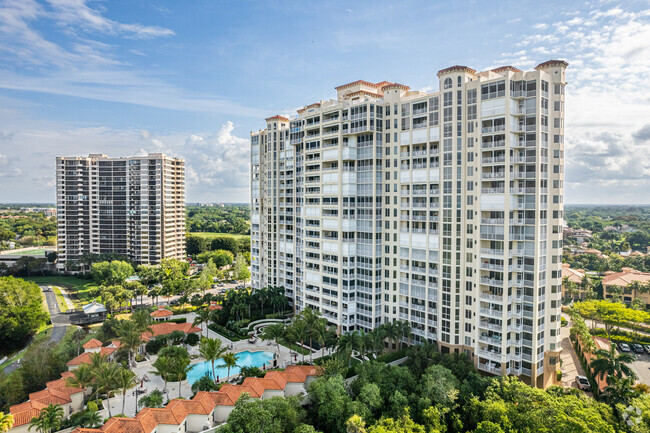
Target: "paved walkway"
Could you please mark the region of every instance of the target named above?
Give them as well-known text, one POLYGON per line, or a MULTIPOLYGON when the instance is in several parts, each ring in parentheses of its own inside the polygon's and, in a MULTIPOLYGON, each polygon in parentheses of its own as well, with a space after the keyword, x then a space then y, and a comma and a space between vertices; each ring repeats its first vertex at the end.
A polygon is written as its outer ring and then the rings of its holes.
POLYGON ((65 287, 59 286, 54 286, 52 287, 57 287, 60 291, 65 303, 66 303, 67 309, 74 309, 76 308, 73 301, 71 300, 70 295, 65 287))
POLYGON ((570 334, 571 322, 569 317, 563 315, 568 321, 568 325, 564 327, 561 327, 561 348, 562 346, 561 357, 562 385, 564 387, 571 387, 578 388, 574 378, 578 375, 584 376, 585 373, 581 363, 570 341, 570 334))

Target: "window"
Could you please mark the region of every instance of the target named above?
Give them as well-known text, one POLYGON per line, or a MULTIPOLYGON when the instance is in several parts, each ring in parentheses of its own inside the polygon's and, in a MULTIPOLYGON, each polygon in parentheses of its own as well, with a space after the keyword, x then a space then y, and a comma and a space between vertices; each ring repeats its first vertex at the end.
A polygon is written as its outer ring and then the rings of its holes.
POLYGON ((452 81, 452 79, 448 77, 444 81, 444 89, 448 89, 452 87, 453 86, 452 81))
POLYGON ((481 100, 487 100, 491 99, 505 96, 505 79, 504 81, 500 81, 492 83, 486 84, 481 85, 481 100))
POLYGON ((472 89, 467 91, 467 104, 475 104, 476 102, 477 95, 477 91, 476 89, 472 89))
POLYGON ((443 122, 447 122, 452 121, 452 107, 448 107, 443 109, 443 122))
POLYGON ((429 113, 429 126, 438 126, 439 122, 439 112, 436 111, 436 112, 429 113))
POLYGON ((429 111, 438 111, 439 101, 439 97, 434 97, 429 99, 429 111))
POLYGON ((471 105, 467 107, 467 118, 468 120, 472 120, 477 118, 477 106, 475 105, 471 105))
POLYGON ((444 107, 451 106, 453 102, 452 99, 452 92, 445 92, 443 95, 443 105, 444 107))
POLYGON ((457 78, 457 86, 460 87, 461 87, 462 83, 462 78, 463 77, 459 76, 457 78))

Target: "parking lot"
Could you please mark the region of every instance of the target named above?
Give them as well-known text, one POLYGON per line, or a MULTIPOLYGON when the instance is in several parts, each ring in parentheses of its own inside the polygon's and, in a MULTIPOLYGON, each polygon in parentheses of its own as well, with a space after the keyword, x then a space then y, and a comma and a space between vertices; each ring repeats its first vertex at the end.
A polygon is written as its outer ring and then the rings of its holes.
POLYGON ((638 377, 640 382, 650 385, 650 355, 647 354, 633 353, 637 360, 631 364, 632 370, 636 373, 638 377))

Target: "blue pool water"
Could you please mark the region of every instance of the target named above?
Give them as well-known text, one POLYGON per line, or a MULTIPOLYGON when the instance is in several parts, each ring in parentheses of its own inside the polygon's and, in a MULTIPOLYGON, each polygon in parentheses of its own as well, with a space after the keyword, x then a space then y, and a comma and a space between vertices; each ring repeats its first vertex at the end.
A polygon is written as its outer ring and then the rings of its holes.
MULTIPOLYGON (((230 376, 238 374, 241 366, 252 367, 257 367, 262 368, 263 364, 266 364, 266 369, 270 368, 274 354, 273 352, 263 351, 252 352, 248 351, 236 353, 238 357, 237 364, 239 365, 230 369, 230 376)), ((192 365, 194 366, 187 376, 187 380, 190 385, 205 375, 212 377, 212 367, 211 362, 204 361, 192 365)), ((223 363, 222 359, 215 362, 215 373, 221 380, 225 379, 228 372, 227 367, 217 367, 223 363)))

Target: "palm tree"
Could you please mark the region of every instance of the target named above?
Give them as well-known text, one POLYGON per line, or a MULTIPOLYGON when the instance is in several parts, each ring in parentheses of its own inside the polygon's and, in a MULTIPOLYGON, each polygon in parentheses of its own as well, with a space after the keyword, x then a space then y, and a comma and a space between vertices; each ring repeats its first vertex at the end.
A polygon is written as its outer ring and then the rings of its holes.
POLYGON ((321 319, 316 322, 312 331, 314 337, 321 347, 322 355, 326 354, 325 353, 325 344, 327 340, 327 335, 328 331, 327 324, 327 320, 321 319))
POLYGON ((94 375, 90 365, 88 364, 82 364, 76 369, 72 370, 72 376, 65 379, 66 386, 78 388, 85 389, 95 381, 94 375))
POLYGON ((604 349, 600 349, 595 352, 597 358, 592 361, 590 365, 595 375, 602 379, 606 374, 607 376, 606 380, 608 384, 613 384, 616 379, 621 379, 624 377, 635 378, 637 377, 631 368, 627 365, 635 360, 634 354, 626 353, 619 354, 613 343, 610 346, 609 350, 604 349))
POLYGON ((199 354, 207 361, 211 361, 213 380, 216 384, 215 361, 221 358, 227 349, 224 347, 222 347, 222 341, 219 339, 211 339, 203 337, 200 342, 199 354))
POLYGON ((99 392, 100 388, 105 393, 106 397, 106 403, 108 410, 109 417, 112 416, 111 412, 110 401, 111 393, 115 388, 118 375, 121 368, 116 364, 112 362, 101 364, 99 368, 95 373, 97 387, 99 392))
POLYGON ((197 311, 194 319, 192 324, 195 326, 205 323, 205 335, 207 338, 207 332, 211 317, 211 311, 207 306, 197 311))
MULTIPOLYGON (((366 354, 374 351, 375 343, 373 333, 371 332, 366 333, 363 329, 359 331, 360 339, 360 344, 361 360, 365 362, 366 354)), ((370 359, 370 357, 367 358, 370 359)))
POLYGON ((139 309, 131 315, 130 320, 135 323, 137 329, 143 332, 150 330, 153 320, 149 312, 145 309, 139 309))
POLYGON ((351 366, 351 360, 353 351, 358 350, 360 345, 360 334, 356 331, 343 334, 339 339, 337 346, 337 352, 340 356, 344 356, 347 362, 349 369, 351 366))
POLYGON ((161 377, 164 381, 164 386, 163 390, 166 391, 167 389, 167 382, 170 374, 172 370, 172 362, 170 358, 166 356, 159 356, 156 360, 151 366, 155 369, 149 373, 155 374, 161 377))
MULTIPOLYGON (((403 341, 403 339, 405 339, 410 340, 411 336, 411 333, 412 329, 410 323, 406 321, 401 321, 403 322, 397 322, 398 328, 400 332, 403 341)), ((399 346, 398 349, 399 351, 399 346)))
POLYGON ((627 377, 623 378, 614 378, 608 386, 604 390, 605 396, 608 403, 613 406, 617 404, 622 404, 627 407, 629 403, 633 398, 638 397, 639 393, 634 387, 635 378, 631 377, 627 377))
POLYGON ((13 416, 10 414, 6 414, 2 412, 0 412, 0 433, 4 433, 11 429, 13 425, 13 416))
POLYGON ((227 377, 231 376, 230 375, 230 369, 236 367, 239 357, 237 356, 232 352, 227 352, 221 357, 224 362, 223 366, 227 367, 228 371, 227 377))
POLYGON ((163 405, 163 393, 159 390, 155 388, 152 392, 142 398, 139 403, 139 406, 144 406, 154 408, 161 408, 163 405))
POLYGON ((42 409, 38 416, 31 419, 29 428, 30 432, 33 428, 42 433, 48 433, 59 430, 64 414, 63 408, 58 403, 57 405, 49 404, 46 408, 42 409))
POLYGON ((231 308, 231 312, 235 314, 236 320, 239 321, 240 319, 240 315, 244 315, 248 311, 248 307, 245 303, 241 301, 237 301, 231 308))
POLYGON ((182 381, 186 379, 187 375, 194 367, 194 365, 190 365, 191 361, 189 357, 181 356, 177 356, 172 359, 172 370, 173 374, 176 378, 179 383, 178 388, 178 397, 181 398, 181 389, 182 381))
POLYGON ((269 292, 270 291, 266 288, 260 288, 254 292, 256 295, 256 297, 260 304, 260 311, 263 316, 264 313, 264 305, 268 298, 269 292))
POLYGON ((86 332, 81 328, 77 328, 74 332, 72 336, 73 343, 74 342, 77 346, 77 356, 81 355, 80 354, 82 341, 86 338, 86 332))
POLYGON ((301 312, 301 319, 305 325, 307 335, 309 339, 310 363, 313 364, 313 358, 312 343, 314 338, 318 338, 318 334, 316 331, 317 323, 322 320, 320 316, 321 314, 320 312, 309 307, 301 312))
POLYGON ((383 352, 384 348, 384 341, 386 337, 386 333, 385 329, 381 326, 379 326, 371 331, 372 341, 372 351, 376 358, 379 354, 383 352))
POLYGON ((94 428, 101 425, 103 420, 101 416, 98 411, 92 411, 88 410, 84 418, 83 427, 88 428, 94 428))
POLYGON ((135 361, 135 353, 142 344, 142 332, 134 321, 129 321, 125 320, 121 322, 117 332, 121 346, 121 350, 127 351, 128 355, 128 365, 130 369, 132 365, 132 361, 135 361))
POLYGON ((285 326, 281 323, 278 323, 265 327, 261 336, 261 339, 265 341, 270 340, 275 342, 277 353, 279 357, 279 340, 285 337, 286 331, 285 326))
MULTIPOLYGON (((115 384, 117 390, 121 390, 123 399, 122 404, 122 409, 121 413, 124 415, 126 394, 129 389, 135 387, 137 384, 137 379, 135 373, 130 370, 122 368, 117 375, 115 384)), ((137 413, 137 407, 136 410, 137 413)))
POLYGON ((382 325, 385 333, 385 338, 387 338, 395 344, 396 350, 398 350, 397 344, 398 338, 399 340, 400 331, 398 323, 394 322, 389 322, 382 325))
MULTIPOLYGON (((300 347, 303 348, 303 342, 309 337, 306 325, 303 320, 297 320, 299 321, 294 321, 288 329, 287 334, 288 338, 289 338, 295 342, 300 342, 300 347)), ((302 362, 304 362, 304 351, 302 357, 302 362)))

